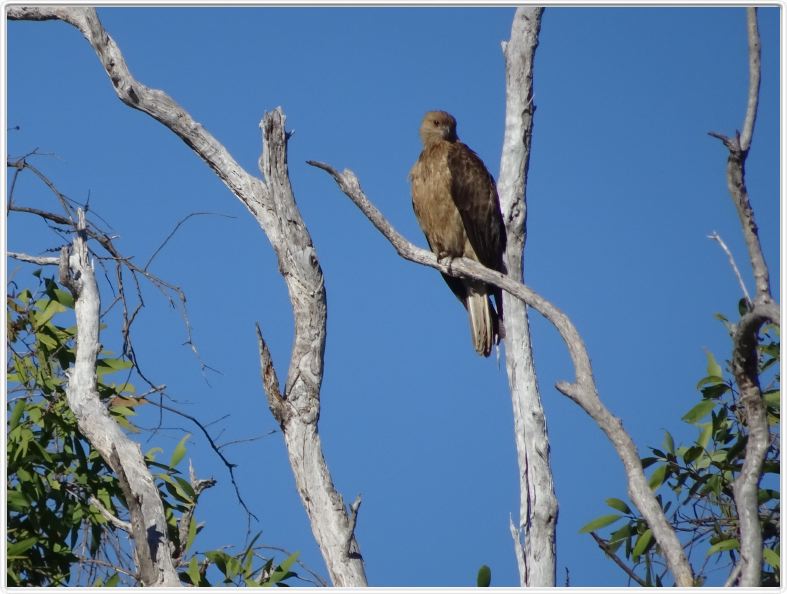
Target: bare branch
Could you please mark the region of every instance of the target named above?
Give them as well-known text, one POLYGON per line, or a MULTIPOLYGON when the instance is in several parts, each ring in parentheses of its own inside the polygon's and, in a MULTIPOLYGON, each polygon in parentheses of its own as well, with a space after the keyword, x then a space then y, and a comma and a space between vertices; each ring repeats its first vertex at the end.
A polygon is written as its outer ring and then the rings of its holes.
POLYGON ((629 567, 621 560, 611 548, 608 543, 598 536, 595 532, 591 531, 590 534, 598 545, 606 555, 632 579, 642 587, 646 587, 649 585, 643 580, 629 567))
POLYGON ((762 251, 758 231, 745 182, 745 163, 750 146, 757 111, 760 79, 760 41, 756 18, 756 8, 751 7, 747 9, 750 69, 756 68, 756 73, 750 70, 749 91, 749 98, 742 136, 729 137, 716 132, 709 132, 710 135, 722 141, 729 151, 727 167, 727 183, 743 229, 744 237, 748 249, 756 286, 756 294, 755 301, 762 302, 772 301, 768 270, 762 251))
POLYGON ((131 524, 141 583, 150 586, 179 586, 180 582, 170 557, 171 545, 167 535, 167 523, 159 493, 147 468, 138 445, 129 439, 111 417, 99 398, 96 382, 96 361, 99 350, 99 322, 100 300, 92 266, 89 260, 84 212, 79 208, 76 236, 71 249, 64 248, 61 254, 61 280, 74 293, 77 328, 77 343, 74 367, 68 371, 66 391, 68 403, 76 418, 81 432, 117 475, 131 518, 131 524))
POLYGON ((722 587, 728 588, 734 586, 740 575, 743 565, 742 558, 736 564, 722 587))
POLYGON ((392 244, 400 256, 413 262, 432 267, 448 275, 479 280, 499 287, 535 309, 557 329, 568 349, 575 370, 575 379, 571 382, 557 382, 557 389, 574 401, 591 417, 608 437, 623 462, 628 481, 628 494, 646 520, 663 552, 678 585, 684 587, 692 586, 694 581, 691 569, 681 545, 648 484, 636 447, 619 419, 610 413, 598 396, 589 356, 583 341, 570 319, 558 308, 528 287, 499 272, 487 268, 477 262, 464 258, 438 260, 433 253, 415 246, 398 233, 364 194, 355 174, 348 170, 340 173, 328 164, 312 161, 308 163, 329 173, 336 181, 342 191, 349 197, 392 244))
POLYGON ((728 257, 730 264, 737 279, 740 287, 748 305, 751 307, 752 305, 751 299, 745 284, 732 254, 723 239, 715 231, 707 237, 707 238, 717 241, 722 249, 728 257))
POLYGON ((58 257, 34 256, 23 253, 10 251, 6 254, 11 258, 25 262, 44 266, 45 265, 59 265, 60 258, 58 257))
POLYGON ((740 149, 747 153, 751 144, 758 108, 761 73, 761 46, 757 20, 757 9, 753 7, 747 7, 747 35, 749 47, 749 83, 747 108, 740 138, 740 149))

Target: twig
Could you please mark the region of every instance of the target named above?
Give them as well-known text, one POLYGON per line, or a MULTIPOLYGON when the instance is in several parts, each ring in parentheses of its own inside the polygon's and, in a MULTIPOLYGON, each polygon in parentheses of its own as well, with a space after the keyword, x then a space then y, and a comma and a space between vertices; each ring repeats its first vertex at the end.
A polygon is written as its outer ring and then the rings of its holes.
POLYGON ((728 588, 733 586, 740 576, 743 568, 743 559, 741 558, 736 564, 722 587, 728 588))
POLYGON ((220 213, 206 212, 193 212, 181 219, 163 241, 152 254, 143 267, 143 270, 148 270, 153 260, 172 238, 183 224, 191 218, 197 216, 203 216, 207 215, 223 217, 233 219, 237 217, 220 213))
POLYGON ((647 587, 649 585, 643 580, 630 568, 622 561, 603 539, 597 536, 595 532, 591 531, 590 534, 605 554, 629 576, 633 580, 643 587, 647 587))
POLYGON ((726 254, 737 279, 748 306, 751 308, 752 304, 750 297, 745 284, 731 252, 726 244, 716 231, 713 231, 707 238, 717 241, 722 249, 726 254))

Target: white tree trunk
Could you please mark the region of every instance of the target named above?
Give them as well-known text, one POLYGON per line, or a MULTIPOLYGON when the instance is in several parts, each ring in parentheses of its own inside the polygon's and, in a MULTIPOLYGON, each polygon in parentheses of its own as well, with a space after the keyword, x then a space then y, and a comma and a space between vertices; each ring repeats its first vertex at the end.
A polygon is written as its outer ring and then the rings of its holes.
MULTIPOLYGON (((555 556, 558 507, 549 460, 549 445, 545 418, 534 369, 526 304, 505 291, 503 298, 506 356, 506 365, 511 392, 520 484, 520 506, 518 527, 512 527, 521 585, 535 587, 551 587, 555 585, 556 570, 555 556)), ((523 261, 526 236, 526 190, 533 122, 533 64, 543 9, 538 7, 517 8, 512 26, 511 39, 502 45, 506 64, 506 121, 498 188, 507 233, 506 262, 509 277, 518 282, 523 282, 523 261)))
POLYGON ((159 492, 145 463, 139 445, 127 437, 110 415, 100 398, 97 389, 96 362, 99 351, 100 298, 86 242, 84 212, 79 208, 77 231, 72 250, 65 246, 61 252, 60 281, 74 293, 77 331, 76 357, 74 365, 68 372, 66 391, 68 403, 76 418, 80 431, 117 475, 131 517, 130 534, 134 542, 139 579, 144 586, 165 586, 172 587, 181 585, 171 557, 173 546, 168 539, 166 518, 159 492))

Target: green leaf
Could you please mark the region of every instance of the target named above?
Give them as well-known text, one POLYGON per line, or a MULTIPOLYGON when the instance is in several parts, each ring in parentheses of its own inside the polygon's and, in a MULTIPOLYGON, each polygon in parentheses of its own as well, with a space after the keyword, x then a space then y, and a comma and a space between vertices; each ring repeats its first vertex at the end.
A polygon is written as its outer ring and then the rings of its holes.
POLYGON ((643 554, 652 540, 652 532, 650 528, 648 528, 638 537, 633 549, 632 553, 632 557, 636 558, 643 554))
POLYGON ((66 307, 70 309, 74 309, 74 299, 71 293, 60 289, 54 289, 54 295, 57 302, 66 307))
POLYGON ((609 514, 597 518, 580 528, 579 533, 588 533, 608 525, 624 517, 618 514, 609 514))
POLYGON ((697 444, 700 448, 705 449, 709 442, 713 432, 713 427, 712 423, 702 423, 697 425, 700 429, 699 435, 697 439, 697 444))
POLYGON ((726 551, 734 549, 739 549, 740 544, 737 538, 731 538, 718 542, 710 547, 706 553, 706 557, 719 552, 726 551))
POLYGON ((766 563, 778 571, 780 567, 780 555, 775 551, 769 548, 763 548, 763 556, 766 563))
POLYGON ((632 514, 631 510, 627 504, 623 501, 619 499, 615 498, 607 498, 605 501, 607 505, 617 510, 626 514, 632 514))
POLYGON ((664 449, 669 453, 674 454, 674 442, 673 438, 669 432, 665 430, 665 434, 663 444, 664 449))
POLYGON ((167 490, 180 501, 189 504, 193 503, 193 489, 189 489, 191 493, 186 492, 177 480, 164 473, 158 473, 157 477, 163 480, 169 486, 167 490))
POLYGON ((11 510, 21 512, 27 510, 30 506, 30 502, 27 496, 23 492, 16 490, 7 491, 7 505, 11 510))
POLYGON ((476 584, 477 587, 489 587, 491 583, 491 569, 486 565, 482 565, 479 569, 477 573, 477 577, 476 584))
POLYGON ((719 383, 714 385, 705 387, 701 390, 703 398, 710 399, 716 399, 720 397, 731 390, 730 386, 725 383, 719 383))
POLYGON ((767 406, 779 409, 780 407, 780 397, 781 395, 780 390, 771 390, 763 394, 764 400, 767 406))
POLYGON ((186 541, 184 549, 184 552, 188 550, 191 546, 197 534, 198 530, 198 526, 196 521, 192 515, 190 523, 186 541))
POLYGON ((707 363, 707 372, 708 376, 723 377, 723 372, 721 366, 718 364, 713 355, 710 351, 706 351, 707 363))
POLYGON ((8 558, 15 557, 19 556, 33 546, 38 542, 38 537, 32 537, 13 543, 9 543, 7 549, 7 554, 6 552, 8 558))
POLYGON ((200 580, 200 575, 198 562, 196 557, 192 557, 189 562, 188 568, 186 572, 191 582, 195 586, 199 584, 200 580))
POLYGON ((703 400, 687 412, 681 419, 687 423, 694 424, 707 416, 716 405, 715 400, 703 400))
POLYGON ((663 484, 666 478, 667 468, 667 464, 662 464, 657 467, 652 474, 648 482, 651 489, 654 490, 663 484))
POLYGON ((14 429, 18 424, 26 405, 26 401, 24 399, 20 399, 15 406, 9 419, 9 430, 14 429))
POLYGON ((295 551, 295 552, 285 559, 280 565, 277 569, 283 572, 288 572, 291 567, 297 559, 299 555, 299 551, 295 551))
POLYGON ((703 448, 699 446, 693 446, 688 448, 683 456, 684 463, 688 464, 694 461, 702 452, 703 448))
POLYGON ((169 463, 170 467, 175 468, 178 464, 183 458, 186 452, 185 442, 191 437, 191 433, 187 434, 179 441, 174 450, 169 463))
POLYGON ((283 580, 294 575, 289 570, 299 555, 299 551, 298 550, 286 559, 271 573, 269 579, 262 585, 270 587, 277 584, 283 580))

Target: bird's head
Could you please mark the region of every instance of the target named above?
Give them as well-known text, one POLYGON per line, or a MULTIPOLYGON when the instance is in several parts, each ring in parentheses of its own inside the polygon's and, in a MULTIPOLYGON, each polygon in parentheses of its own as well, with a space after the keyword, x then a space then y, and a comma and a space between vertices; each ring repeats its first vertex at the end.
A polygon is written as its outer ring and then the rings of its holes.
POLYGON ((452 115, 444 111, 430 111, 425 114, 419 131, 422 141, 425 146, 442 140, 453 142, 457 141, 456 126, 456 120, 452 115))

